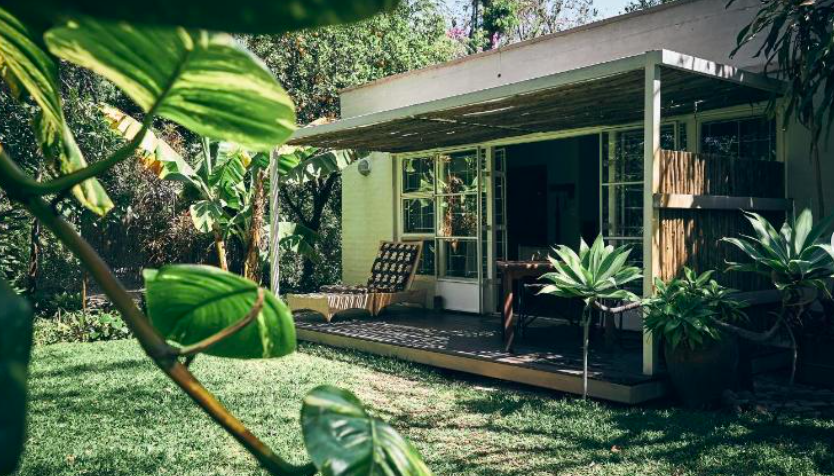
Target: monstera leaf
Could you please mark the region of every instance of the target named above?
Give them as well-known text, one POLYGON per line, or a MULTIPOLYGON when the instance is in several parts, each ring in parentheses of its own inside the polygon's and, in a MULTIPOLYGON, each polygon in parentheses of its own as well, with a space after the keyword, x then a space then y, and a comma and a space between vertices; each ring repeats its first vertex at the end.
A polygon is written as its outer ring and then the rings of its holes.
POLYGON ((33 314, 28 302, 14 293, 5 281, 0 279, 0 331, 0 409, 0 475, 11 474, 15 469, 22 451, 25 435, 25 423, 27 392, 27 376, 32 340, 33 314))
POLYGON ((147 0, 143 2, 103 2, 96 0, 7 0, 3 2, 16 10, 38 18, 52 19, 67 16, 85 15, 105 19, 152 25, 172 26, 244 33, 279 33, 294 30, 357 21, 382 11, 390 10, 398 4, 396 0, 240 0, 232 4, 215 0, 204 1, 190 0, 147 0))
POLYGON ((295 128, 295 113, 290 98, 262 62, 242 47, 230 35, 174 28, 140 27, 125 23, 113 23, 84 18, 50 30, 45 34, 45 41, 53 54, 91 70, 111 80, 144 110, 174 121, 199 134, 214 139, 231 141, 251 150, 268 150, 286 140, 295 128))
MULTIPOLYGON (((168 339, 182 345, 190 345, 209 337, 240 321, 251 309, 257 298, 258 287, 256 283, 231 273, 210 266, 190 265, 170 265, 157 270, 146 270, 144 274, 146 286, 147 311, 153 325, 168 339)), ((266 292, 262 310, 250 324, 208 349, 205 353, 216 356, 236 358, 268 358, 284 356, 295 350, 296 341, 294 325, 289 309, 271 293, 266 292)))
POLYGON ((314 389, 304 397, 301 414, 303 435, 306 448, 315 465, 324 476, 415 476, 432 474, 414 447, 386 423, 371 416, 365 411, 360 401, 351 392, 330 386, 321 386, 314 389))
MULTIPOLYGON (((0 74, 14 96, 21 100, 26 93, 38 104, 40 110, 35 121, 38 142, 46 157, 57 161, 60 171, 65 174, 84 168, 87 164, 74 139, 66 123, 62 108, 58 78, 57 66, 52 57, 39 46, 39 40, 34 32, 4 9, 0 7, 0 74)), ((114 206, 97 179, 90 179, 72 188, 72 193, 81 204, 95 213, 104 214, 114 206)))

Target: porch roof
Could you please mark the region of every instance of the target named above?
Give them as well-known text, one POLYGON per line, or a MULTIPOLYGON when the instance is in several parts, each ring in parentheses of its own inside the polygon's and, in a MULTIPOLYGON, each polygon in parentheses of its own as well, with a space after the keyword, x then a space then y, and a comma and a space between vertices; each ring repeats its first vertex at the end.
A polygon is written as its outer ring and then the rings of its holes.
POLYGON ((385 152, 408 152, 473 144, 532 134, 590 127, 621 125, 642 120, 644 112, 645 67, 661 66, 661 110, 663 116, 675 115, 764 101, 784 91, 784 83, 752 72, 667 50, 659 50, 520 82, 386 111, 343 119, 329 124, 301 128, 293 134, 289 144, 385 152))

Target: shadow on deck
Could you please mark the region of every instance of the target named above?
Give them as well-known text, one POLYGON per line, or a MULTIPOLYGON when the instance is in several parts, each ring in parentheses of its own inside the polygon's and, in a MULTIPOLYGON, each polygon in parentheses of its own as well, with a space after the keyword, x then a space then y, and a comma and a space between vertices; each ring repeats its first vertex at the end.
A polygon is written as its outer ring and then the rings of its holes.
MULTIPOLYGON (((379 355, 392 356, 419 363, 576 394, 582 393, 581 329, 558 320, 540 319, 528 328, 523 338, 518 340, 513 353, 504 352, 498 317, 398 308, 391 308, 376 318, 362 312, 344 312, 328 323, 315 313, 296 313, 296 325, 299 339, 339 347, 355 349, 379 355)), ((624 331, 615 347, 606 351, 602 336, 592 340, 589 363, 589 396, 633 405, 666 395, 665 380, 642 375, 641 333, 624 331)))

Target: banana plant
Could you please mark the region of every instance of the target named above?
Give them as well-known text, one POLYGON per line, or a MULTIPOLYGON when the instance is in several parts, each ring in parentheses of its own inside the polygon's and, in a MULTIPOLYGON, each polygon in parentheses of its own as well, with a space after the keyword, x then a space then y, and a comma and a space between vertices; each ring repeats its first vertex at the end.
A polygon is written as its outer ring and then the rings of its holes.
MULTIPOLYGON (((186 187, 185 194, 193 199, 189 211, 195 228, 199 231, 213 236, 220 269, 229 270, 225 247, 229 239, 238 239, 245 251, 244 276, 259 282, 262 267, 270 254, 260 244, 268 241, 272 232, 265 218, 265 201, 272 185, 267 171, 270 166, 270 156, 264 152, 252 152, 230 142, 211 142, 207 137, 202 140, 202 152, 194 168, 169 145, 149 130, 135 152, 137 159, 161 179, 182 182, 186 187)), ((281 146, 273 157, 279 183, 302 184, 340 171, 365 154, 349 150, 323 150, 312 147, 281 146)), ((276 232, 282 250, 301 254, 315 263, 320 262, 321 258, 314 245, 320 238, 317 231, 295 222, 278 222, 276 232)), ((128 140, 133 140, 142 127, 140 122, 116 108, 105 104, 101 109, 104 116, 114 130, 128 140)), ((278 214, 276 210, 271 213, 275 218, 278 214)))
POLYGON ((829 287, 834 272, 834 235, 829 237, 834 220, 834 214, 814 225, 813 214, 810 209, 805 209, 798 216, 787 219, 778 231, 767 219, 756 213, 744 212, 753 229, 753 236, 726 237, 721 240, 738 248, 751 261, 745 262, 728 262, 728 271, 750 272, 766 276, 781 293, 782 304, 776 325, 783 323, 789 335, 793 354, 790 382, 794 382, 798 349, 793 326, 800 325, 807 306, 820 297, 833 299, 829 287))
POLYGON ((583 300, 584 305, 581 323, 583 327, 583 399, 587 398, 588 384, 588 360, 589 332, 592 308, 605 312, 616 313, 639 307, 641 301, 634 293, 623 288, 626 284, 642 278, 639 268, 627 264, 631 249, 625 245, 617 248, 610 245, 606 246, 601 233, 590 247, 581 238, 579 253, 564 245, 559 245, 553 248, 555 256, 547 257, 555 271, 544 274, 541 279, 550 283, 543 287, 538 294, 549 294, 564 298, 583 300), (616 308, 610 308, 601 303, 602 300, 630 301, 632 303, 616 308))

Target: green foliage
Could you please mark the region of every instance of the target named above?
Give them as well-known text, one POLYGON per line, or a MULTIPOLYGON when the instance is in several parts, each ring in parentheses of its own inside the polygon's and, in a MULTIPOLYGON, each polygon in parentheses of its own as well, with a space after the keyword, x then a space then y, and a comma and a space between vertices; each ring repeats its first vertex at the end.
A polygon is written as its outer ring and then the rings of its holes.
POLYGON ((309 454, 316 466, 324 476, 378 476, 391 475, 416 476, 432 474, 420 457, 416 449, 389 425, 369 415, 355 396, 346 390, 330 386, 321 386, 310 391, 304 399, 301 413, 304 441, 309 454))
POLYGON ((814 225, 812 212, 806 208, 798 217, 785 221, 778 232, 766 218, 755 213, 745 212, 745 216, 752 226, 755 235, 738 238, 726 238, 722 240, 739 248, 752 261, 744 263, 730 262, 727 270, 758 273, 769 278, 778 290, 788 298, 794 298, 805 289, 815 289, 826 297, 830 294, 827 288, 827 280, 834 277, 834 254, 830 245, 826 243, 834 218, 834 214, 814 225))
POLYGON ((667 284, 658 278, 655 279, 656 295, 644 302, 645 315, 644 326, 655 335, 661 336, 673 350, 682 345, 694 350, 703 347, 711 341, 720 339, 721 332, 715 320, 726 322, 735 322, 747 319, 743 310, 747 305, 731 296, 736 291, 722 286, 711 277, 715 272, 711 270, 698 275, 686 266, 683 277, 674 279, 667 284))
POLYGON ((397 4, 397 0, 284 0, 280 1, 260 0, 242 0, 231 7, 228 3, 216 1, 179 0, 155 1, 140 3, 129 2, 111 3, 83 0, 43 0, 36 2, 21 0, 6 0, 5 4, 27 17, 42 20, 60 19, 67 16, 91 16, 104 19, 159 26, 196 28, 231 32, 272 33, 357 21, 393 7, 397 4))
POLYGON ((340 25, 313 30, 307 30, 279 35, 248 36, 246 43, 258 57, 262 58, 291 96, 296 106, 299 124, 307 124, 323 117, 335 118, 339 116, 339 90, 358 85, 384 77, 447 61, 455 55, 458 46, 446 36, 446 19, 439 0, 403 0, 396 9, 353 25, 340 25))
POLYGON ((28 367, 32 343, 32 328, 33 314, 30 306, 26 300, 16 295, 4 280, 0 278, 0 330, 0 404, 3 409, 0 413, 0 474, 6 475, 14 472, 23 449, 26 429, 26 412, 28 367))
POLYGON ((100 310, 60 312, 54 317, 36 319, 34 325, 34 345, 48 345, 66 342, 90 342, 126 339, 132 337, 130 331, 118 315, 100 310))
MULTIPOLYGON (((187 265, 170 265, 157 270, 145 270, 147 311, 153 325, 168 339, 182 345, 190 345, 212 336, 241 320, 249 312, 256 300, 258 285, 234 274, 209 266, 187 265)), ((285 356, 295 350, 295 329, 290 311, 282 302, 267 292, 262 310, 252 322, 239 331, 207 350, 206 354, 236 358, 269 358, 285 356)))
MULTIPOLYGON (((34 119, 34 127, 39 145, 45 156, 50 159, 58 161, 60 171, 65 174, 73 172, 88 166, 66 122, 62 106, 56 61, 40 47, 41 41, 32 30, 2 8, 0 8, 0 76, 7 84, 11 93, 20 100, 27 94, 41 107, 34 119)), ((99 214, 103 214, 110 210, 113 205, 103 188, 94 178, 73 187, 73 195, 86 207, 99 214)))
MULTIPOLYGON (((736 55, 744 46, 761 38, 761 44, 754 57, 764 57, 767 70, 771 70, 787 81, 785 121, 795 117, 803 124, 811 128, 815 141, 823 131, 830 131, 834 121, 834 30, 831 25, 834 14, 834 3, 829 0, 763 0, 754 19, 738 33, 737 46, 731 55, 736 55)), ((736 0, 731 0, 728 5, 732 5, 736 0)))
POLYGON ((609 299, 637 301, 637 295, 623 288, 623 286, 642 277, 639 268, 627 264, 631 250, 626 246, 615 248, 610 245, 606 246, 600 234, 590 248, 581 238, 579 254, 563 244, 553 248, 556 256, 547 258, 557 270, 543 275, 541 279, 551 283, 543 288, 540 293, 551 294, 561 297, 582 299, 587 306, 601 299, 609 299))
POLYGON ((287 139, 295 127, 295 118, 291 101, 283 89, 260 61, 236 43, 230 35, 197 31, 143 27, 84 19, 71 21, 67 25, 51 29, 45 35, 45 41, 53 54, 91 70, 111 80, 144 110, 169 119, 197 133, 214 139, 231 141, 256 150, 268 150, 287 139))

